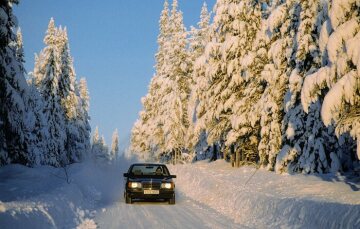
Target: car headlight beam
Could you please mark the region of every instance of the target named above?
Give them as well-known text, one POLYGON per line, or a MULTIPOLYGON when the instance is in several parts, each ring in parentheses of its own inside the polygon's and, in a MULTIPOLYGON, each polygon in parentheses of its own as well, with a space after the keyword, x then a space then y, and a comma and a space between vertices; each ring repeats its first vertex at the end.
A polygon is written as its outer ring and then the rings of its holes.
POLYGON ((172 183, 162 183, 161 186, 161 188, 166 189, 171 189, 173 187, 172 183))
POLYGON ((139 182, 129 182, 129 184, 128 184, 130 188, 142 188, 142 184, 139 182))

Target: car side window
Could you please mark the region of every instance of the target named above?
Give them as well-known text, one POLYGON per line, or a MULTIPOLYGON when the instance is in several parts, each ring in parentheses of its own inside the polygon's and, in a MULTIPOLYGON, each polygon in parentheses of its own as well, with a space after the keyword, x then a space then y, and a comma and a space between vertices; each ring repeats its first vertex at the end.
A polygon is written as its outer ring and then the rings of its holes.
POLYGON ((171 175, 170 174, 166 166, 163 166, 163 175, 167 176, 171 175))

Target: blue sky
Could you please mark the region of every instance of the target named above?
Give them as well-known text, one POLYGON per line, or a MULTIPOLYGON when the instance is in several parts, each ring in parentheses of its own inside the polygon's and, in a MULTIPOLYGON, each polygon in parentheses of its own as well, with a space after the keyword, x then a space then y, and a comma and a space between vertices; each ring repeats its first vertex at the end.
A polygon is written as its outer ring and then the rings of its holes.
MULTIPOLYGON (((26 60, 25 66, 28 72, 33 71, 34 61, 34 53, 38 53, 44 47, 43 40, 49 20, 53 17, 57 26, 61 25, 67 27, 70 43, 71 53, 73 57, 77 78, 86 77, 91 97, 90 104, 91 125, 93 129, 98 125, 101 134, 105 136, 107 144, 110 145, 112 132, 118 127, 121 143, 127 140, 133 124, 138 117, 138 112, 142 109, 140 100, 147 92, 148 83, 153 75, 155 62, 154 55, 157 50, 158 21, 163 6, 164 0, 75 0, 21 0, 19 5, 14 7, 14 11, 22 30, 26 60)), ((179 0, 179 7, 184 15, 184 23, 188 29, 191 25, 197 25, 203 0, 179 0)), ((208 8, 212 10, 215 0, 207 0, 208 8)))

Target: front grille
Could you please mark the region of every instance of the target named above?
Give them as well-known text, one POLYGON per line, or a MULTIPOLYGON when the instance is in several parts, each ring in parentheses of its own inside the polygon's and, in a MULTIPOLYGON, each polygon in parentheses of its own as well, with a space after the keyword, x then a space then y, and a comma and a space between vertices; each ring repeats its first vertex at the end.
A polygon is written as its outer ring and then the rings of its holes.
POLYGON ((146 189, 160 189, 161 184, 157 182, 151 182, 153 183, 149 182, 143 182, 142 185, 143 188, 146 189))

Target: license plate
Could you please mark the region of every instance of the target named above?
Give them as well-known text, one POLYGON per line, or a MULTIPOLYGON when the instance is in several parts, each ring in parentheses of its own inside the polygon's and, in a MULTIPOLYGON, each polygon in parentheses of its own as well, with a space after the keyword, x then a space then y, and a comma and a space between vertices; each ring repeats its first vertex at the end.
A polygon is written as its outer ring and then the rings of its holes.
POLYGON ((144 190, 144 194, 159 194, 159 190, 144 190))

